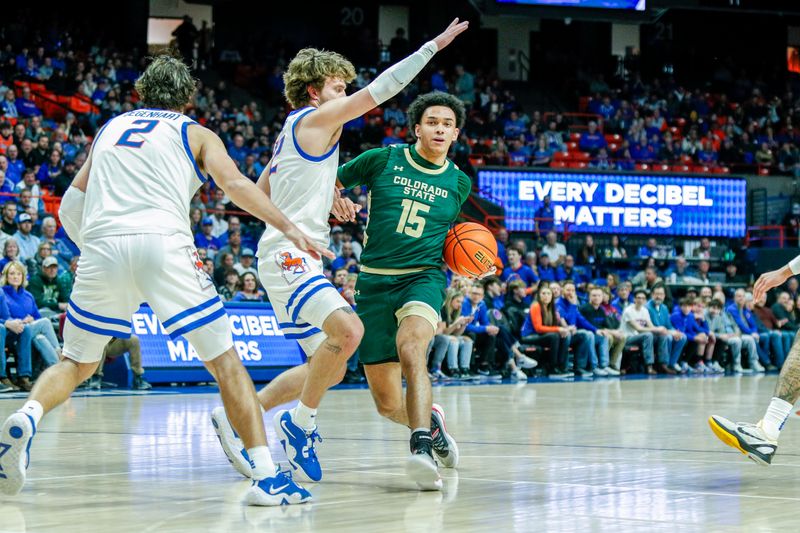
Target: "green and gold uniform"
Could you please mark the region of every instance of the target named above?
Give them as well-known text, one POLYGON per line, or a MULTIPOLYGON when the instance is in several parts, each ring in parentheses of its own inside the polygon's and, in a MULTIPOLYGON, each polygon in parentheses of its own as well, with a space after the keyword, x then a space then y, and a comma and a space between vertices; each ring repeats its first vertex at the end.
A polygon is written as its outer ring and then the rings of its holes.
POLYGON ((444 240, 451 225, 456 219, 471 190, 471 180, 449 159, 441 167, 431 163, 417 154, 414 146, 401 144, 367 151, 339 168, 337 176, 345 187, 368 186, 368 219, 361 258, 361 270, 356 287, 357 312, 365 327, 365 334, 359 349, 360 360, 366 365, 398 361, 395 339, 399 323, 405 316, 416 315, 427 319, 435 330, 446 287, 446 278, 441 269, 444 240))

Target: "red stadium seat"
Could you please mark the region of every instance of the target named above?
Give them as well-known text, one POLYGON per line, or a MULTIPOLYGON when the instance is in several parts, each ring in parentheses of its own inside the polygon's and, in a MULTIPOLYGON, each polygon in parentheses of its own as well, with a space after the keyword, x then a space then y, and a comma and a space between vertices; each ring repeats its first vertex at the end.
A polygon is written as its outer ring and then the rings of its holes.
POLYGON ((469 158, 470 164, 473 166, 483 166, 485 165, 485 161, 483 157, 482 156, 478 156, 470 155, 469 158))
POLYGON ((570 140, 575 142, 579 142, 581 137, 581 133, 577 132, 574 132, 570 133, 570 140))
POLYGON ((686 172, 690 172, 690 168, 689 166, 684 164, 679 164, 681 165, 674 165, 671 167, 671 171, 674 172, 680 172, 684 173, 686 172))
POLYGON ((637 163, 635 166, 635 170, 640 171, 646 171, 650 169, 650 166, 646 163, 637 163))
POLYGON ((588 162, 591 158, 591 154, 587 152, 577 152, 573 154, 572 153, 572 158, 577 161, 583 161, 588 162))
POLYGON ((730 171, 729 167, 725 166, 718 166, 713 169, 714 174, 715 173, 720 174, 728 174, 731 172, 730 171))
POLYGON ((711 169, 708 165, 695 165, 691 170, 695 173, 708 173, 712 170, 711 169))
POLYGON ((653 166, 653 170, 660 172, 669 172, 671 167, 667 164, 654 164, 653 166))
POLYGON ((770 171, 769 167, 765 166, 759 166, 758 170, 758 174, 761 175, 770 175, 770 171))
POLYGON ((617 151, 619 149, 620 145, 621 144, 615 143, 608 143, 608 149, 613 152, 617 151))
POLYGON ((560 152, 555 152, 553 155, 553 160, 559 161, 564 160, 570 159, 571 157, 570 153, 568 152, 564 152, 558 151, 560 152))
POLYGON ((586 162, 582 161, 573 161, 567 164, 568 168, 583 169, 587 168, 588 164, 586 162))
POLYGON ((549 166, 552 168, 564 168, 568 165, 565 161, 561 160, 555 160, 555 159, 550 162, 549 166))
POLYGON ((569 141, 571 142, 567 142, 566 145, 567 151, 574 151, 578 149, 578 143, 573 141, 569 141))
POLYGON ((605 137, 606 142, 610 144, 611 143, 617 143, 621 142, 622 138, 619 134, 606 134, 605 137))
POLYGON ((681 162, 686 165, 691 165, 693 162, 693 158, 689 155, 685 154, 681 156, 681 162))

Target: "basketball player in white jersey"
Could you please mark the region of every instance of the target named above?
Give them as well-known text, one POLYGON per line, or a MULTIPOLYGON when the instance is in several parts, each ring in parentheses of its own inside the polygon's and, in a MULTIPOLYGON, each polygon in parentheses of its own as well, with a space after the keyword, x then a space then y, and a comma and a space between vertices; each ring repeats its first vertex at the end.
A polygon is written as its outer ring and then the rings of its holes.
MULTIPOLYGON (((800 396, 800 331, 796 336, 782 368, 771 400, 761 420, 755 424, 750 423, 734 422, 718 415, 709 416, 708 422, 715 435, 724 443, 736 449, 758 464, 768 466, 776 452, 780 433, 800 396)), ((761 275, 754 285, 753 298, 755 302, 760 301, 767 291, 781 285, 793 276, 800 275, 800 254, 782 268, 761 275)))
POLYGON ((219 137, 181 113, 195 92, 195 81, 182 61, 165 55, 155 58, 135 85, 147 109, 135 110, 111 119, 96 135, 87 160, 64 197, 60 214, 67 230, 82 249, 76 280, 66 312, 64 359, 41 374, 24 406, 8 418, 0 431, 0 492, 11 496, 19 492, 25 482, 30 445, 42 416, 66 400, 75 388, 94 373, 109 338, 131 336, 131 316, 143 301, 148 302, 171 337, 185 336, 219 384, 222 400, 232 414, 231 422, 241 436, 248 453, 254 481, 245 498, 250 505, 276 505, 310 501, 310 493, 276 470, 268 451, 262 417, 253 385, 234 348, 227 315, 210 278, 203 272, 189 227, 189 204, 194 193, 210 175, 237 205, 283 233, 288 242, 315 258, 324 250, 287 219, 261 190, 239 172, 219 137))
MULTIPOLYGON (((338 142, 345 123, 364 114, 399 93, 424 67, 435 54, 468 28, 468 22, 455 19, 441 34, 421 47, 418 51, 387 69, 366 87, 347 97, 345 87, 357 76, 351 63, 338 53, 309 49, 301 50, 290 63, 284 76, 285 94, 294 111, 289 115, 275 145, 272 160, 259 178, 258 186, 270 195, 274 203, 321 246, 329 244, 329 217, 337 191, 338 142)), ((309 362, 282 373, 258 394, 265 411, 299 398, 299 404, 292 410, 279 410, 272 419, 295 476, 302 480, 319 481, 323 475, 315 450, 315 440, 320 440, 315 421, 317 409, 325 392, 343 378, 347 361, 357 348, 363 334, 363 325, 350 306, 323 274, 321 262, 295 247, 278 232, 268 227, 258 244, 259 274, 286 337, 297 339, 309 362)), ((240 474, 249 475, 249 467, 241 445, 225 419, 225 410, 218 408, 212 412, 212 421, 226 455, 240 474)), ((340 215, 349 207, 351 219, 360 208, 350 203, 348 207, 337 206, 340 215)))

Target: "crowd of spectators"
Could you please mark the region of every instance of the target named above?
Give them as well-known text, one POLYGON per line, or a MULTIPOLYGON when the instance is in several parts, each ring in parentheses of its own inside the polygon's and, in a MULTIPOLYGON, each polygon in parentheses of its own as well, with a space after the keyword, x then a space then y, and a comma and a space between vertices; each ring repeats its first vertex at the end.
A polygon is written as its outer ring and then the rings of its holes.
MULTIPOLYGON (((431 348, 431 374, 434 379, 504 374, 520 380, 536 368, 552 375, 612 375, 639 368, 646 373, 720 371, 720 353, 734 353, 737 340, 752 335, 758 354, 742 339, 747 359, 730 358, 731 369, 756 370, 780 366, 786 336, 761 336, 740 323, 744 314, 757 317, 757 327, 771 321, 757 312, 760 304, 746 303, 754 312, 732 314, 733 286, 748 286, 750 272, 738 273, 743 263, 729 251, 712 254, 711 242, 669 244, 652 240, 639 249, 628 248, 617 236, 600 246, 591 235, 565 243, 543 222, 533 239, 509 241, 505 230, 499 233, 501 275, 474 285, 453 277, 438 334, 431 348), (690 286, 689 300, 672 294, 690 286)), ((459 64, 450 69, 434 63, 391 102, 345 125, 340 147, 345 160, 369 148, 411 140, 405 108, 416 95, 435 89, 457 94, 468 107, 468 118, 450 157, 466 172, 473 173, 473 164, 551 165, 558 153, 575 150, 589 154, 588 166, 631 169, 630 162, 685 161, 707 164, 759 163, 795 173, 799 167, 795 144, 793 95, 765 100, 762 87, 747 88, 744 99, 687 90, 672 82, 632 83, 613 88, 597 83, 585 109, 596 117, 577 138, 569 118, 561 113, 527 112, 497 78, 459 64)), ((92 137, 107 119, 140 106, 132 85, 146 61, 138 53, 97 46, 80 51, 67 38, 56 47, 39 41, 18 49, 0 46, 0 194, 5 196, 0 224, 1 269, 20 264, 30 290, 38 315, 44 318, 64 316, 79 251, 56 224, 53 198, 62 195, 85 160, 92 137), (87 113, 42 113, 47 107, 33 89, 42 85, 55 93, 76 95, 90 103, 87 113)), ((257 276, 255 252, 262 226, 237 208, 209 179, 192 199, 190 223, 200 261, 225 301, 268 302, 257 276)), ((220 136, 242 173, 255 180, 268 165, 273 144, 287 115, 286 106, 266 107, 249 99, 236 104, 225 80, 206 85, 202 81, 187 113, 220 136)), ((325 265, 333 281, 353 306, 366 214, 364 210, 355 224, 333 227, 330 248, 338 257, 325 265)), ((791 293, 790 303, 773 309, 780 331, 789 331, 795 321, 796 294, 791 293)), ((282 90, 282 58, 268 77, 267 90, 277 97, 282 90)), ((52 360, 46 335, 31 343, 44 365, 52 360)), ((371 82, 374 69, 359 67, 355 90, 371 82)), ((354 202, 366 205, 366 189, 356 188, 348 192, 354 202)), ((534 215, 544 221, 553 217, 548 201, 534 215)), ((9 337, 18 334, 13 312, 5 326, 9 337)), ((8 388, 20 385, 9 382, 1 365, 0 378, 8 388)), ((351 363, 348 379, 360 379, 351 363)))

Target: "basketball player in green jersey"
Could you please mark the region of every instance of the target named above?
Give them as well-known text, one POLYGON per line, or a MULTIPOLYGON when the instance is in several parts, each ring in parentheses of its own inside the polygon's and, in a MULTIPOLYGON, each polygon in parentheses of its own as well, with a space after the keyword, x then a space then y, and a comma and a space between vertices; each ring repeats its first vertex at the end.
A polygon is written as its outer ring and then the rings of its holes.
POLYGON ((462 101, 451 95, 435 92, 419 96, 408 108, 409 123, 417 140, 414 145, 395 145, 367 151, 339 168, 338 179, 346 188, 367 185, 369 217, 365 232, 361 271, 356 287, 357 312, 366 328, 359 353, 378 412, 393 421, 411 428, 411 454, 406 467, 408 476, 424 489, 440 489, 442 484, 433 454, 437 455, 444 466, 455 467, 458 460, 457 443, 446 433, 442 408, 432 404, 431 385, 427 370, 427 348, 435 333, 445 293, 446 279, 441 269, 444 239, 471 190, 471 179, 446 158, 450 147, 457 138, 466 115, 462 101), (403 395, 402 376, 407 380, 407 392, 403 395))

